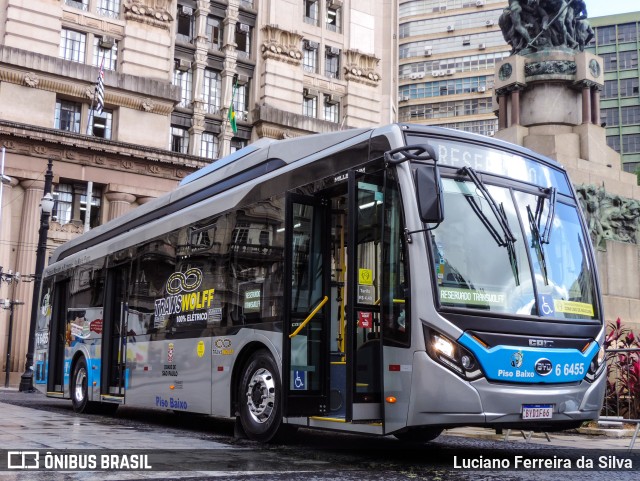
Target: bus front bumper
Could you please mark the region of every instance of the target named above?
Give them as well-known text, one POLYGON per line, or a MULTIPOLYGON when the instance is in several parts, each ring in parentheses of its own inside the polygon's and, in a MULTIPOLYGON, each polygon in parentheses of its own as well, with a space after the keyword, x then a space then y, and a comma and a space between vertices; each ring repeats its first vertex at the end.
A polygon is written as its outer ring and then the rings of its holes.
POLYGON ((579 383, 546 385, 491 383, 485 377, 469 383, 433 360, 423 350, 414 354, 412 389, 408 417, 408 426, 435 425, 446 427, 469 425, 512 428, 541 427, 566 426, 588 420, 597 419, 601 410, 606 385, 605 380, 606 376, 602 375, 592 384, 583 381, 579 383), (551 405, 553 412, 551 419, 532 420, 523 420, 522 415, 523 405, 551 405))

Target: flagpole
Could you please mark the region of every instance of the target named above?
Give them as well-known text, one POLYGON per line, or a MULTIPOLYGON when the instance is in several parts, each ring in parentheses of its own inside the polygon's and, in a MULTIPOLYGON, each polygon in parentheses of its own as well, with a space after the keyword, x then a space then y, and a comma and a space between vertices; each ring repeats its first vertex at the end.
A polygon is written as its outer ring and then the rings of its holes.
MULTIPOLYGON (((90 131, 92 124, 92 120, 95 116, 94 107, 94 102, 97 95, 97 84, 100 78, 103 74, 104 60, 105 62, 106 52, 104 52, 100 64, 99 70, 98 81, 96 84, 96 88, 94 88, 94 94, 91 99, 90 109, 86 131, 86 135, 93 135, 92 131, 90 131)), ((100 47, 99 50, 103 50, 100 47)))
MULTIPOLYGON (((232 126, 231 115, 232 110, 234 109, 233 105, 235 96, 238 75, 236 73, 232 79, 232 96, 231 101, 227 115, 227 120, 223 122, 222 127, 222 138, 223 142, 225 141, 227 126, 228 125, 232 126)), ((229 144, 229 153, 231 147, 229 144)))

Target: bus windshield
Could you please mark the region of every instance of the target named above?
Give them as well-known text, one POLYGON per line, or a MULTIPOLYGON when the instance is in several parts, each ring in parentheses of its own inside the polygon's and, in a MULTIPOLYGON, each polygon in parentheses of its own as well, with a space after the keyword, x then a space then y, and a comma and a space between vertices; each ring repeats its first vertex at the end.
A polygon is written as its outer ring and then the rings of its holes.
POLYGON ((584 237, 576 207, 555 201, 555 191, 548 189, 536 195, 494 185, 483 185, 483 190, 471 179, 460 180, 445 178, 443 184, 445 219, 438 227, 430 231, 434 267, 440 306, 549 318, 583 320, 596 318, 594 270, 587 253, 584 237))

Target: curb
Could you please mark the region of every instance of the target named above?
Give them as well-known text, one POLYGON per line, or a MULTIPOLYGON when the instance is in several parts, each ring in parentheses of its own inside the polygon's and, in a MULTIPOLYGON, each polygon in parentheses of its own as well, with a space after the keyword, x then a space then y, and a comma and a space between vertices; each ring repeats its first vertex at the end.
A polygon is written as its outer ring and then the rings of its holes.
POLYGON ((581 427, 576 430, 578 434, 581 434, 591 436, 602 436, 614 438, 631 438, 634 433, 634 429, 614 428, 607 428, 585 427, 581 427))

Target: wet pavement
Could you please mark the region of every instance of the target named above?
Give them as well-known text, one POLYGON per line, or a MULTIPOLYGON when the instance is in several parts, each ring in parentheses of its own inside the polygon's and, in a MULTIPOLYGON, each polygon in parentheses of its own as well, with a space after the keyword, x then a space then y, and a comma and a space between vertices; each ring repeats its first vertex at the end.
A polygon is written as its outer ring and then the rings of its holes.
POLYGON ((640 446, 636 445, 632 458, 627 455, 630 437, 585 436, 574 433, 534 434, 526 440, 528 434, 513 430, 505 442, 505 434, 497 435, 491 430, 476 428, 460 428, 447 431, 433 442, 423 446, 407 446, 390 437, 374 438, 301 429, 286 445, 264 445, 233 437, 233 422, 198 416, 180 416, 162 411, 121 407, 115 417, 73 414, 70 401, 47 398, 39 393, 32 394, 0 389, 0 456, 6 456, 6 450, 38 450, 42 452, 93 453, 98 457, 106 453, 149 453, 153 471, 120 471, 94 470, 90 472, 40 471, 0 471, 0 481, 27 480, 117 480, 160 479, 358 480, 362 479, 379 480, 433 479, 442 480, 564 480, 602 479, 604 471, 599 471, 597 461, 594 469, 553 472, 534 469, 502 470, 459 468, 467 461, 503 458, 513 464, 514 457, 533 460, 569 457, 574 466, 583 452, 596 460, 603 455, 609 469, 609 458, 615 458, 613 470, 605 473, 619 479, 636 479, 640 465, 640 446), (615 466, 615 461, 630 459, 634 466, 615 466))

